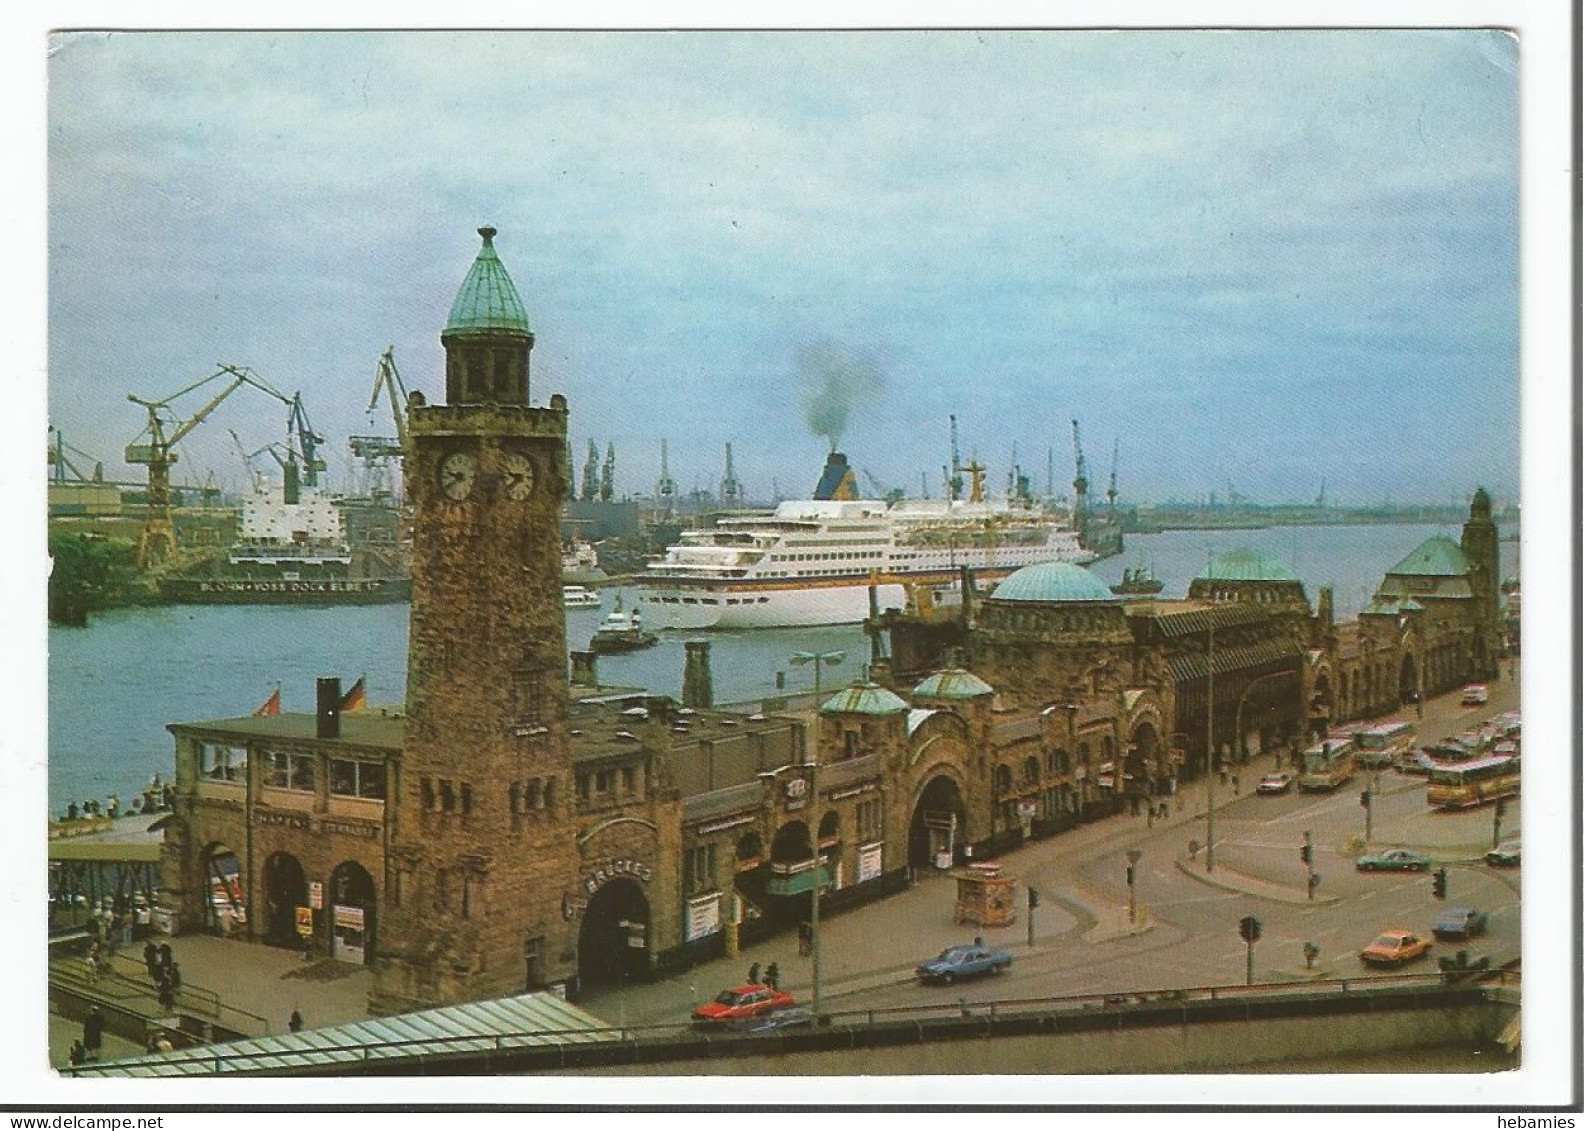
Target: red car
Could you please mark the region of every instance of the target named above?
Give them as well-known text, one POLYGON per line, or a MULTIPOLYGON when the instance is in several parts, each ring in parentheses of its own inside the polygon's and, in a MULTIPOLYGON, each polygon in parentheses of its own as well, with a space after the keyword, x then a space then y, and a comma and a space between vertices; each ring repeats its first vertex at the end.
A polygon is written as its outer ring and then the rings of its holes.
POLYGON ((694 1023, 709 1025, 757 1016, 786 1008, 795 1004, 793 996, 785 992, 762 985, 747 984, 721 992, 713 1001, 697 1006, 692 1013, 694 1023))

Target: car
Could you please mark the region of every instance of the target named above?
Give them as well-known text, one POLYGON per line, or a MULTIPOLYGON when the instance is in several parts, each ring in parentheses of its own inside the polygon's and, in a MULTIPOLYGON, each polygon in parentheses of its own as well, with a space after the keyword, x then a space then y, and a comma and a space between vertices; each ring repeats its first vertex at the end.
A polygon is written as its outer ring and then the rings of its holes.
POLYGON ((1469 908, 1445 908, 1437 918, 1433 930, 1435 937, 1442 940, 1471 938, 1485 933, 1488 922, 1488 913, 1469 908))
POLYGON ((792 1006, 768 1012, 736 1019, 725 1023, 727 1028, 733 1032, 746 1033, 758 1033, 776 1031, 788 1028, 812 1026, 813 1022, 813 1011, 807 1006, 792 1006))
POLYGON ((1488 688, 1483 684, 1469 684, 1462 689, 1461 700, 1461 706, 1478 706, 1485 705, 1488 701, 1489 695, 1488 688))
POLYGON ((919 981, 950 984, 955 981, 1005 971, 1012 963, 1012 955, 978 944, 950 946, 937 956, 919 964, 915 971, 919 981))
POLYGON ((1485 853, 1485 861, 1492 866, 1519 866, 1521 862, 1521 840, 1517 838, 1505 841, 1485 853))
POLYGON ((1281 794, 1289 792, 1294 780, 1291 774, 1284 772, 1274 772, 1263 775, 1256 788, 1257 792, 1261 794, 1281 794))
POLYGON ((1431 943, 1416 932, 1404 929, 1392 928, 1382 932, 1369 944, 1361 950, 1359 956, 1362 962, 1369 965, 1400 966, 1404 963, 1423 956, 1428 953, 1431 943))
POLYGON ((1389 849, 1381 852, 1362 855, 1356 859, 1357 871, 1429 871, 1431 860, 1421 853, 1406 849, 1389 849))
POLYGON ((715 1025, 766 1014, 793 1006, 796 1002, 792 995, 766 985, 746 984, 722 992, 712 1001, 697 1006, 692 1013, 694 1024, 715 1025))

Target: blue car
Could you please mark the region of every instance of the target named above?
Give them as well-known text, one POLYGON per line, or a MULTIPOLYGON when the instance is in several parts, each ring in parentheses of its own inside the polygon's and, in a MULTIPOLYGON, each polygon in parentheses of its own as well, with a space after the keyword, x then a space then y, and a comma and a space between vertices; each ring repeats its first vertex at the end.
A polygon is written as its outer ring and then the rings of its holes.
POLYGON ((1482 911, 1466 908, 1446 908, 1438 917, 1434 926, 1434 934, 1439 939, 1467 939, 1485 933, 1488 923, 1488 914, 1482 911))
POLYGON ((960 945, 947 948, 941 954, 918 965, 916 975, 921 982, 934 982, 950 984, 958 980, 1002 972, 1011 965, 1012 955, 983 945, 960 945))

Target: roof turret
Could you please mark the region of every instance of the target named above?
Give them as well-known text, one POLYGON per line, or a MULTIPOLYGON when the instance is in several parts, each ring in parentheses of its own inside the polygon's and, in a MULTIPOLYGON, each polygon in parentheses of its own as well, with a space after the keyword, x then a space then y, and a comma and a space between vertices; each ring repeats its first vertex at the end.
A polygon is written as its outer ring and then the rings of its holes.
POLYGON ((1240 547, 1214 557, 1196 580, 1208 580, 1238 582, 1296 582, 1300 580, 1285 564, 1271 554, 1246 547, 1240 547))
POLYGON ((896 694, 871 682, 856 684, 840 692, 820 706, 821 714, 858 714, 882 716, 902 713, 908 710, 908 704, 896 694))
POLYGON ((994 689, 986 682, 965 669, 955 668, 933 673, 913 689, 913 696, 941 699, 970 699, 994 694, 994 689))
POLYGON ((530 329, 525 309, 515 286, 494 248, 492 239, 498 232, 493 226, 478 228, 483 244, 452 305, 443 335, 499 333, 503 331, 530 334, 530 329))
POLYGON ((1025 566, 1014 572, 994 590, 989 599, 996 602, 1007 601, 1055 603, 1080 602, 1099 602, 1118 603, 1119 599, 1102 580, 1090 571, 1073 563, 1049 562, 1025 566))
POLYGON ((1388 574, 1441 577, 1459 577, 1467 575, 1471 569, 1471 564, 1467 556, 1457 543, 1445 536, 1435 536, 1425 541, 1389 570, 1388 574))

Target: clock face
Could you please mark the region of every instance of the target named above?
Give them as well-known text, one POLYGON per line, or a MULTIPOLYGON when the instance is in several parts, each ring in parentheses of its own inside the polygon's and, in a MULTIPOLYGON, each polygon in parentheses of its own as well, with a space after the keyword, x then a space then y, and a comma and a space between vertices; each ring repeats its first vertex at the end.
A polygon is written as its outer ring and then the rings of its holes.
POLYGON ((508 452, 503 455, 501 461, 505 494, 509 498, 518 502, 527 498, 532 490, 534 482, 534 466, 527 456, 518 452, 508 452))
POLYGON ((471 493, 476 476, 476 459, 471 453, 463 451, 454 451, 442 458, 439 469, 439 488, 447 498, 459 501, 465 499, 471 493))

